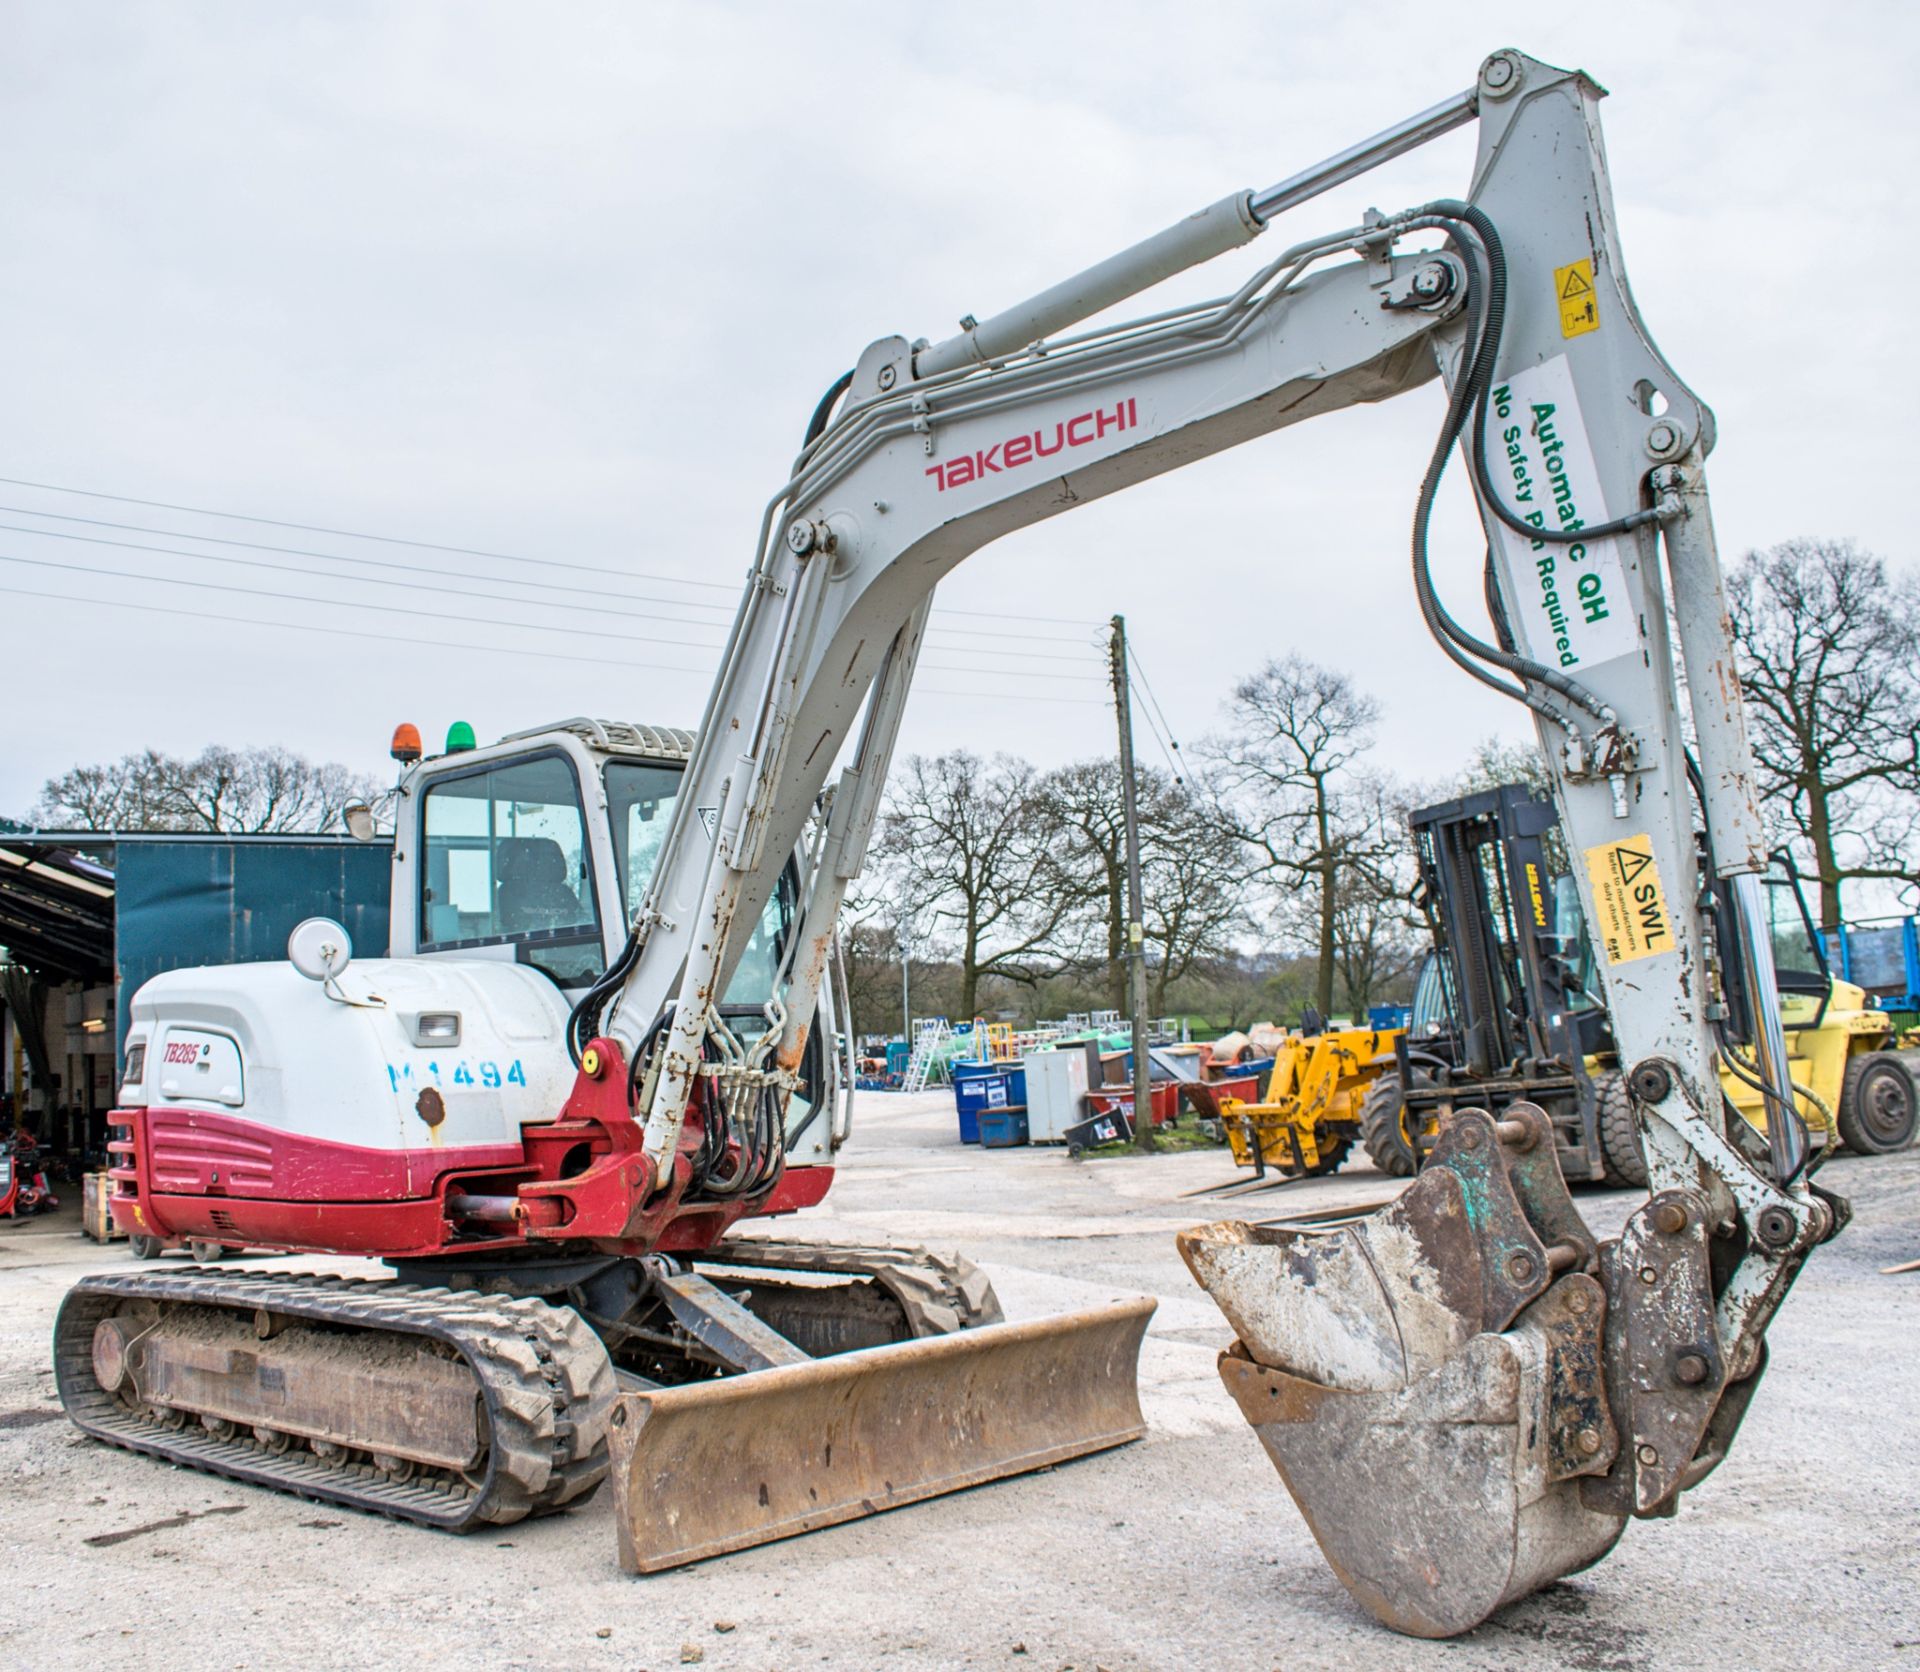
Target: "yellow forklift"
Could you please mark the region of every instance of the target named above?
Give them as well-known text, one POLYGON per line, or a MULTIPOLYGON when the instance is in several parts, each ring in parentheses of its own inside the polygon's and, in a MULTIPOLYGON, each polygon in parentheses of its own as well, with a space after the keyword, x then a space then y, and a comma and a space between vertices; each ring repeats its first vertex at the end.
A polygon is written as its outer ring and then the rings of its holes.
POLYGON ((1404 1029, 1331 1028, 1290 1034, 1281 1044, 1258 1100, 1248 1101, 1225 1095, 1200 1102, 1211 1088, 1199 1084, 1183 1087, 1190 1099, 1223 1128, 1237 1166, 1252 1167, 1259 1178, 1271 1167, 1285 1178, 1326 1175, 1338 1170, 1360 1136, 1362 1107, 1369 1087, 1395 1064, 1395 1051, 1404 1029))
MULTIPOLYGON (((1413 1173, 1446 1111, 1457 1105, 1501 1109, 1521 1099, 1540 1105, 1555 1128, 1562 1173, 1570 1181, 1642 1186, 1647 1180, 1628 1086, 1619 1064, 1577 892, 1565 866, 1553 806, 1521 785, 1508 785, 1419 810, 1409 817, 1420 870, 1417 896, 1432 930, 1433 948, 1417 980, 1411 1019, 1391 1070, 1376 1077, 1360 1111, 1361 1140, 1378 1168, 1398 1177, 1413 1173)), ((1833 977, 1791 862, 1781 853, 1765 883, 1776 974, 1799 1115, 1817 1142, 1876 1154, 1904 1148, 1915 1136, 1917 1103, 1913 1075, 1896 1055, 1890 1017, 1869 1007, 1863 989, 1833 977)), ((1726 983, 1734 998, 1724 1025, 1721 1084, 1733 1106, 1763 1130, 1767 1116, 1750 1056, 1740 982, 1726 983)))

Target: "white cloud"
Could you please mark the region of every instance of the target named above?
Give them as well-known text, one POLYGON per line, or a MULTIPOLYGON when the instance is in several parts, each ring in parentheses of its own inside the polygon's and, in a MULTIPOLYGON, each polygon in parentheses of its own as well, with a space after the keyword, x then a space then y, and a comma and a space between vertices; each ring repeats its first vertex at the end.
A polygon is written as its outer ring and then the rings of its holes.
MULTIPOLYGON (((1508 43, 1597 75, 1631 278, 1662 348, 1720 416, 1715 506, 1727 552, 1800 532, 1847 534, 1910 564, 1903 482, 1913 351, 1904 293, 1917 242, 1894 177, 1917 27, 1902 6, 1628 5, 1567 10, 1413 5, 1122 4, 1085 5, 189 6, 16 8, 0 79, 0 326, 7 343, 0 474, 578 562, 732 581, 819 390, 875 335, 941 336, 1238 187, 1268 183, 1470 82, 1483 52, 1508 43)), ((1233 676, 1294 647, 1343 664, 1386 702, 1383 759, 1431 775, 1515 716, 1461 679, 1426 641, 1405 580, 1406 521, 1439 409, 1432 392, 1292 431, 1003 541, 942 586, 941 602, 1016 616, 1130 617, 1146 669, 1182 734, 1206 731, 1233 676)), ((0 772, 0 810, 20 809, 52 771, 135 747, 276 741, 359 764, 378 758, 393 721, 471 719, 484 736, 583 709, 685 724, 700 712, 705 680, 653 666, 530 660, 437 649, 448 642, 564 646, 562 635, 384 617, 403 645, 234 627, 157 608, 353 625, 359 614, 1 566, 0 582, 150 607, 85 609, 0 593, 14 722, 0 772)), ((1077 706, 920 697, 905 747, 1009 747, 1048 761, 1109 746, 1091 659, 1077 706)), ((1303 230, 1465 187, 1471 140, 1460 134, 1299 212, 1303 230)), ((1458 490, 1443 507, 1438 558, 1451 597, 1478 597, 1479 536, 1458 490)), ((168 560, 0 533, 0 552, 124 570, 168 560)), ((183 519, 0 488, 0 503, 177 527, 183 519)), ((228 565, 173 570, 234 585, 319 589, 228 565)), ((450 584, 445 609, 565 622, 568 616, 468 602, 450 584)), ((928 688, 986 690, 979 673, 924 676, 928 688)))

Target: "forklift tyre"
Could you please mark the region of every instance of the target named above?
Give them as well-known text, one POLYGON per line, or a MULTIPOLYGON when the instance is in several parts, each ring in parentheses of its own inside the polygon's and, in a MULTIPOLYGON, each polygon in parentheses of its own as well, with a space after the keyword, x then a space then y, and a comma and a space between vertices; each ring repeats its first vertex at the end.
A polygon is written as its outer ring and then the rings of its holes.
POLYGON ((219 1262, 225 1257, 227 1250, 222 1243, 198 1239, 188 1242, 189 1255, 194 1262, 200 1264, 211 1264, 219 1262))
POLYGON ((1883 1154, 1901 1150, 1912 1144, 1916 1130, 1917 1102, 1914 1078, 1905 1064, 1887 1052, 1857 1055, 1848 1063, 1835 1117, 1841 1140, 1857 1154, 1883 1154))
POLYGON ((1374 1082, 1363 1102, 1360 1118, 1361 1141, 1376 1168, 1389 1176, 1399 1178, 1410 1177, 1416 1171, 1416 1155, 1403 1128, 1404 1103, 1400 1077, 1396 1075, 1383 1075, 1374 1082))
POLYGON ((1648 1173, 1639 1130, 1624 1074, 1614 1071, 1601 1076, 1595 1083, 1596 1121, 1607 1184, 1643 1188, 1648 1184, 1648 1173))
POLYGON ((134 1258, 145 1261, 158 1258, 161 1254, 164 1246, 160 1238, 148 1235, 134 1234, 129 1237, 129 1251, 134 1258))

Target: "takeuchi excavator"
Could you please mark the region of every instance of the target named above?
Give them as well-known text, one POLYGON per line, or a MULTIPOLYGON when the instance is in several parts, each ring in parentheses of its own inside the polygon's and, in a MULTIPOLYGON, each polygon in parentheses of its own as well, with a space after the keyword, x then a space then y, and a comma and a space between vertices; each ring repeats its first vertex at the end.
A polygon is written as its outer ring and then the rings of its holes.
POLYGON ((1441 383, 1443 420, 1411 510, 1413 603, 1450 660, 1532 711, 1568 842, 1647 1159, 1650 1193, 1615 1238, 1597 1239, 1574 1209, 1537 1107, 1451 1111, 1427 1167, 1390 1208, 1331 1232, 1222 1223, 1182 1233, 1179 1247, 1238 1335, 1220 1370, 1343 1583, 1397 1630, 1441 1637, 1608 1553, 1631 1517, 1664 1515, 1724 1457, 1764 1368, 1766 1328, 1810 1250, 1842 1225, 1792 1102, 1759 881, 1767 863, 1704 475, 1715 419, 1653 345, 1627 286, 1591 80, 1503 50, 1458 95, 1266 190, 1238 191, 1031 299, 936 342, 882 337, 830 388, 762 518, 743 598, 697 730, 672 748, 581 723, 419 768, 400 795, 392 956, 355 964, 326 925, 296 940, 293 962, 163 975, 136 996, 113 1211, 129 1229, 386 1258, 396 1282, 155 1271, 85 1279, 65 1302, 55 1341, 63 1400, 86 1432, 179 1462, 447 1526, 500 1521, 577 1501, 611 1469, 629 1566, 665 1565, 1089 1450, 1138 1432, 1132 1369, 1147 1304, 1000 1324, 977 1272, 910 1254, 760 1243, 735 1227, 822 1199, 845 1118, 826 1047, 835 916, 863 858, 938 580, 988 541, 1294 422, 1441 383), (1466 192, 1297 237, 1222 293, 1114 324, 1107 309, 1254 240, 1324 191, 1469 122, 1479 142, 1466 192), (1430 511, 1457 452, 1488 536, 1485 571, 1451 579, 1496 607, 1478 632, 1450 612, 1429 562, 1430 511), (1731 992, 1754 1019, 1753 1071, 1777 1117, 1761 1133, 1726 1107, 1716 1072, 1731 992), (1729 954, 1705 931, 1699 825, 1736 917, 1729 954))

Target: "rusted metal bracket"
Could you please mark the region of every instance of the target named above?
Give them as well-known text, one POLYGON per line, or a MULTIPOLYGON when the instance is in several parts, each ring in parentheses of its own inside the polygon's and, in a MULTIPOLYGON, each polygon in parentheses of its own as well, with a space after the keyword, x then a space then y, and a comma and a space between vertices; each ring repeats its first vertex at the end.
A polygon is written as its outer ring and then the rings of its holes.
MULTIPOLYGON (((1629 1219, 1620 1238, 1602 1248, 1602 1280, 1609 1298, 1606 1346, 1610 1401, 1624 1436, 1617 1463, 1608 1476, 1583 1482, 1582 1497, 1589 1509, 1646 1516, 1671 1513, 1680 1492, 1707 1472, 1693 1468, 1727 1389, 1727 1368, 1716 1328, 1709 1259, 1706 1203, 1692 1191, 1667 1191, 1655 1196, 1629 1219)), ((1758 1372, 1741 1384, 1749 1397, 1758 1372)), ((1738 1409, 1728 1419, 1737 1426, 1738 1409)))
MULTIPOLYGON (((1495 1333, 1506 1328, 1520 1311, 1545 1292, 1554 1272, 1580 1260, 1592 1242, 1582 1234, 1583 1247, 1549 1249, 1516 1186, 1523 1182, 1541 1196, 1548 1229, 1560 1228, 1552 1192, 1526 1168, 1515 1169, 1534 1150, 1554 1179, 1559 1177, 1546 1116, 1531 1104, 1513 1107, 1528 1112, 1498 1124, 1483 1110, 1459 1110, 1443 1121, 1428 1166, 1406 1195, 1417 1198, 1408 1211, 1418 1215, 1420 1186, 1428 1176, 1451 1175, 1462 1191, 1465 1218, 1472 1231, 1484 1308, 1478 1327, 1495 1333)), ((1568 1198, 1565 1213, 1575 1218, 1568 1198)), ((1567 1198, 1563 1182, 1558 1196, 1567 1198)))
MULTIPOLYGON (((676 1322, 729 1368, 738 1371, 755 1371, 808 1362, 810 1356, 713 1283, 695 1272, 653 1269, 651 1279, 676 1322)), ((667 1269, 668 1263, 661 1259, 656 1266, 667 1269)))
POLYGON ((1606 1308, 1605 1292, 1597 1280, 1580 1272, 1564 1277, 1526 1313, 1523 1324, 1538 1330, 1546 1346, 1548 1479, 1555 1481, 1604 1473, 1612 1464, 1619 1450, 1618 1433, 1608 1406, 1603 1355, 1606 1308))

